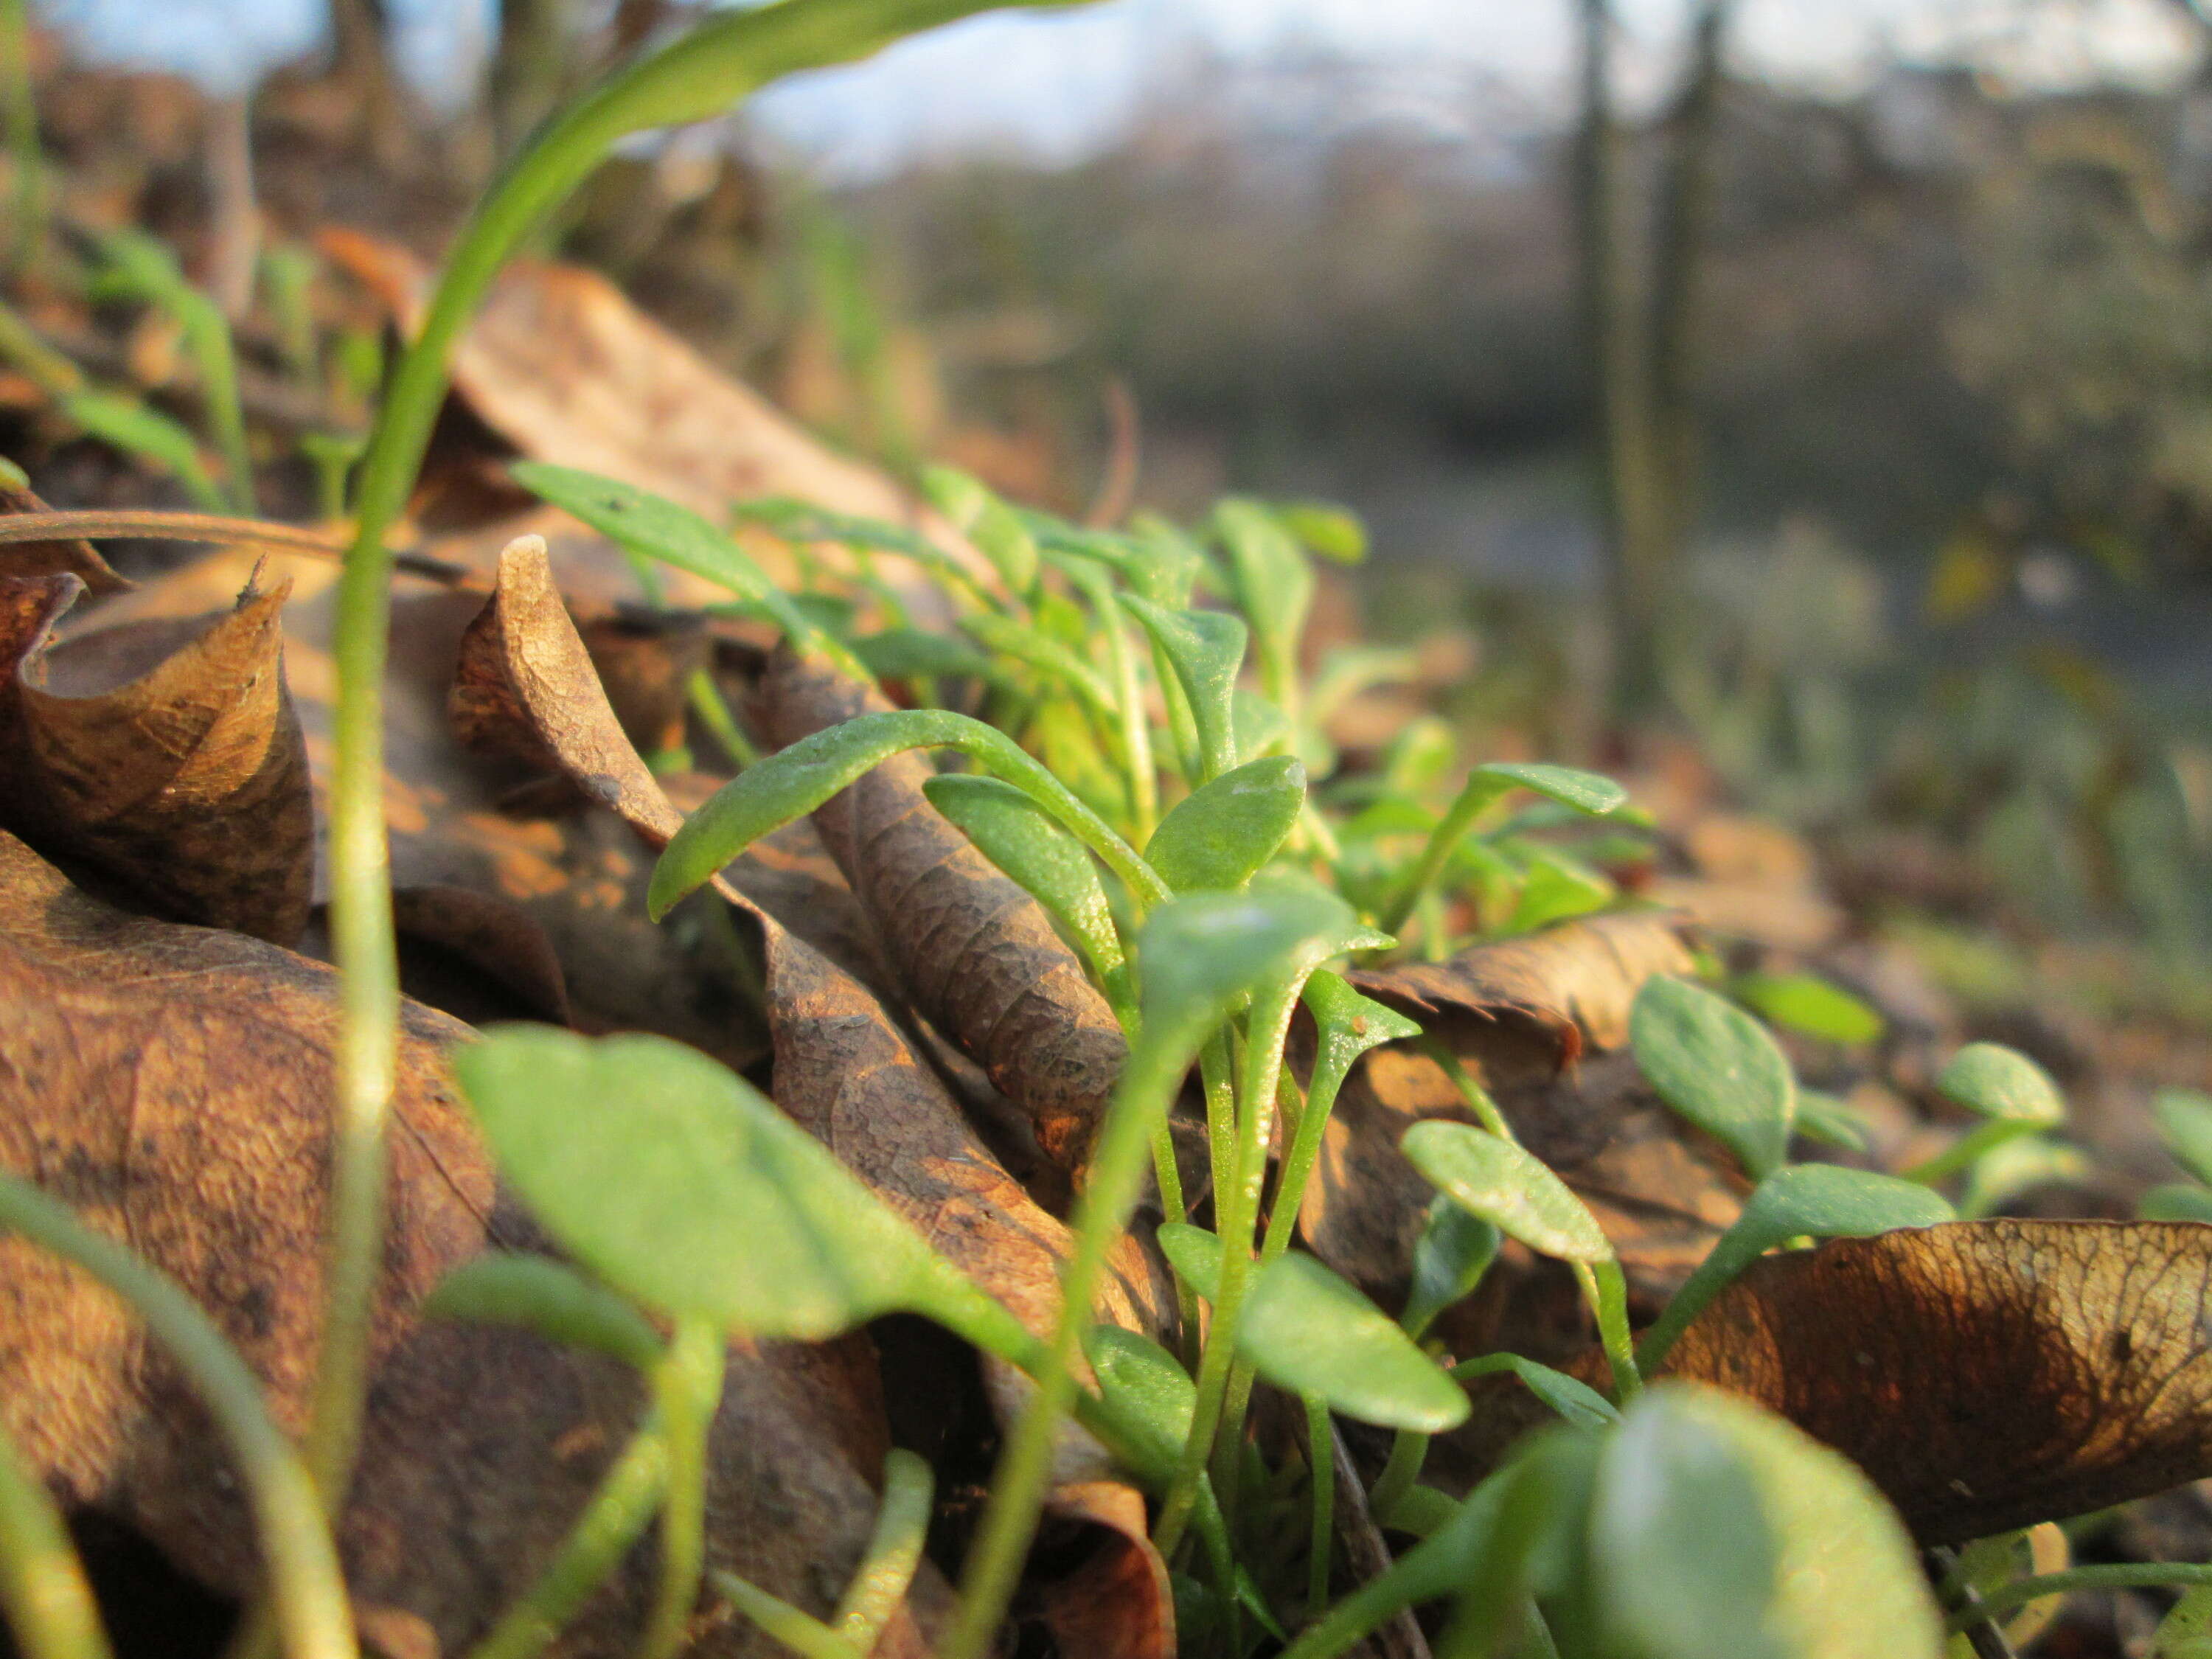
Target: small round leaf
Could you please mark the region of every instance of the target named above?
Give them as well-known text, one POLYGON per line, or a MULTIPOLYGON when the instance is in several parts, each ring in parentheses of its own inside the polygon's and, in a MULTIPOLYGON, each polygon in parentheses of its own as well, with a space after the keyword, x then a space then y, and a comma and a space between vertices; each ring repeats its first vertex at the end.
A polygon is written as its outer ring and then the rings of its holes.
POLYGON ((1360 1291, 1310 1257, 1292 1253, 1268 1263, 1253 1280, 1237 1331, 1237 1352, 1268 1381, 1295 1394, 1320 1395, 1332 1409, 1362 1421, 1424 1433, 1443 1432, 1466 1420, 1470 1406, 1464 1390, 1360 1291))
POLYGON ((1543 1255, 1592 1264, 1613 1259, 1613 1249, 1586 1206, 1548 1167, 1522 1146, 1468 1124, 1431 1119, 1414 1125, 1402 1138, 1401 1150, 1423 1176, 1453 1202, 1543 1255))
POLYGON ((2046 1127, 2063 1122, 2066 1114, 2063 1096, 2047 1073, 2033 1061, 2014 1049, 1991 1042, 1975 1042, 1960 1050, 1936 1081, 1939 1091, 1955 1103, 1989 1120, 2046 1127))
POLYGON ((1726 1000, 1680 979, 1659 976, 1645 982, 1632 1006, 1631 1039, 1638 1063, 1662 1097, 1682 1116, 1731 1147, 1753 1178, 1763 1177, 1784 1163, 1796 1110, 1796 1081, 1788 1060, 1763 1027, 1726 1000))

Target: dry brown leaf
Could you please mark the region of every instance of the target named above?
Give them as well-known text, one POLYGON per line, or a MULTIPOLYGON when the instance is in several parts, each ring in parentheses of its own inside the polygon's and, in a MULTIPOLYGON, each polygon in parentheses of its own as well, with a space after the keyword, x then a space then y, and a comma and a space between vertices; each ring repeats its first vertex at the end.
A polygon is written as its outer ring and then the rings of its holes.
MULTIPOLYGON (((404 949, 410 943, 450 955, 507 993, 514 1003, 516 1015, 565 1025, 573 1023, 562 964, 546 931, 517 905, 496 896, 444 884, 396 888, 391 896, 394 926, 404 949)), ((455 1012, 448 1000, 431 999, 432 1005, 455 1012)))
MULTIPOLYGON (((128 591, 135 585, 117 573, 88 542, 72 538, 57 540, 0 544, 0 579, 28 579, 66 574, 76 576, 94 598, 128 591)), ((49 511, 48 505, 33 492, 0 482, 0 515, 49 511)))
MULTIPOLYGON (((40 1185, 172 1275, 211 1313, 267 1384, 272 1411, 294 1431, 305 1425, 314 1360, 337 1001, 330 970, 256 939, 127 916, 79 893, 19 841, 0 833, 0 1165, 40 1185)), ((375 1326, 375 1391, 342 1540, 350 1588, 380 1629, 416 1629, 449 1652, 473 1638, 544 1562, 645 1406, 637 1381, 617 1366, 509 1330, 415 1322, 411 1309, 442 1275, 492 1237, 527 1245, 528 1223, 500 1206, 490 1169, 445 1079, 443 1049, 468 1035, 458 1024, 410 1003, 404 1009, 391 1182, 391 1243, 375 1326)), ((236 1480, 187 1386, 127 1313, 72 1271, 17 1239, 0 1239, 0 1420, 65 1500, 125 1519, 193 1577, 232 1596, 248 1592, 258 1571, 236 1480)), ((711 1558, 823 1614, 866 1547, 875 1502, 866 1475, 881 1464, 881 1411, 865 1348, 738 1345, 713 1442, 711 1558)), ((613 1652, 635 1629, 653 1588, 647 1548, 560 1650, 613 1652)), ((765 1656, 773 1646, 743 1626, 718 1626, 702 1652, 765 1656)), ((950 1603, 943 1581, 925 1569, 910 1605, 933 1626, 950 1603)), ((884 1651, 921 1652, 921 1634, 903 1619, 884 1651)))
MULTIPOLYGON (((1031 1117, 1040 1145, 1063 1169, 1079 1169, 1126 1056, 1126 1043, 1109 1008, 1038 905, 928 805, 921 787, 932 770, 924 757, 910 753, 893 757, 817 809, 813 817, 823 840, 872 920, 915 1007, 981 1066, 994 1085, 1031 1117)), ((765 732, 782 746, 858 714, 890 708, 879 694, 818 661, 780 650, 762 684, 765 732)))
POLYGON ((1716 1383, 1758 1400, 1861 1464, 1924 1544, 1950 1543, 2109 1506, 2212 1475, 2212 1355, 2203 1321, 2212 1284, 2212 1225, 2163 1223, 1997 1219, 1903 1231, 1771 1255, 1757 1262, 1686 1329, 1668 1355, 1665 1373, 1716 1383))
POLYGON ((234 609, 210 618, 104 628, 52 647, 52 627, 83 585, 74 574, 6 583, 0 621, 0 756, 11 785, 0 800, 0 822, 55 856, 89 866, 162 915, 289 944, 300 937, 313 898, 314 811, 302 731, 286 684, 281 611, 289 589, 244 590, 234 609))
MULTIPOLYGON (((939 516, 917 506, 876 470, 835 453, 641 311, 606 277, 576 266, 519 260, 507 266, 453 353, 453 389, 489 426, 527 456, 619 478, 723 521, 733 502, 765 495, 794 495, 827 508, 917 527, 988 582, 997 580, 986 562, 939 516)), ((411 331, 428 297, 428 272, 403 249, 352 231, 326 231, 320 242, 326 254, 370 286, 411 331)), ((670 573, 670 598, 679 605, 728 596, 682 573, 670 573)))

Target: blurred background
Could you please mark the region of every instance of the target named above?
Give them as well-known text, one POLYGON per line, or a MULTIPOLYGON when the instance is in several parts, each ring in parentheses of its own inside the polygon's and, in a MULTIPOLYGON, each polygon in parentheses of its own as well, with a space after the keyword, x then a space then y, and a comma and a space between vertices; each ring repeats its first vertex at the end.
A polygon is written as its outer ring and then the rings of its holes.
MULTIPOLYGON (((2212 1026, 2212 12, 2172 0, 1113 0, 1085 9, 986 17, 771 92, 726 122, 638 146, 599 176, 551 239, 818 435, 898 475, 942 458, 1020 499, 1077 515, 1105 501, 1190 518, 1224 489, 1344 503, 1370 526, 1373 555, 1337 598, 1336 630, 1418 647, 1429 691, 1486 754, 1546 756, 1718 797, 1790 829, 1863 925, 1907 937, 1948 995, 2002 1002, 2054 984, 2062 1013, 2197 1043, 2212 1026)), ((236 314, 269 419, 283 421, 288 361, 323 401, 366 409, 380 368, 378 332, 317 297, 319 235, 353 226, 433 258, 501 156, 560 99, 694 12, 672 0, 0 0, 27 29, 4 78, 14 209, 149 231, 236 314)), ((58 505, 185 499, 64 420, 21 342, 0 380, 0 446, 58 505)), ((144 379, 159 340, 72 313, 20 258, 4 290, 75 360, 144 379)), ((310 468, 287 514, 315 516, 310 468)))

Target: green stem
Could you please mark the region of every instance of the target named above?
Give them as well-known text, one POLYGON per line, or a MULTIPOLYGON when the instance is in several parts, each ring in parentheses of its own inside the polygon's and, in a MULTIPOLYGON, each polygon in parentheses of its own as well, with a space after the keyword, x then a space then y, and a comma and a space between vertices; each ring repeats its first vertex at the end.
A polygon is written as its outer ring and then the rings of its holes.
POLYGON ((1324 1043, 1312 1073, 1279 1176, 1275 1196, 1261 1250, 1261 1265, 1277 1259, 1287 1249, 1295 1233, 1304 1194, 1318 1158, 1328 1119, 1355 1056, 1347 1046, 1324 1043))
POLYGON ((1335 1473, 1333 1431, 1327 1401, 1319 1395, 1307 1395, 1302 1399, 1308 1425, 1311 1515, 1305 1616, 1310 1620, 1317 1617, 1328 1601, 1334 1534, 1335 1473))
POLYGON ((2175 1563, 2131 1563, 2082 1566, 2017 1580, 1981 1594, 1978 1606, 1957 1610, 1947 1621, 1947 1631, 1955 1634, 1983 1620, 2000 1618, 2031 1602, 2075 1590, 2212 1585, 2212 1565, 2175 1563))
POLYGON ((635 1436, 605 1477, 556 1553, 529 1589, 470 1654, 469 1659, 533 1659, 552 1644, 567 1624, 618 1565, 650 1522, 666 1486, 668 1447, 656 1421, 650 1420, 635 1436))
POLYGON ((1390 900, 1379 926, 1387 933, 1400 933, 1422 897, 1437 882, 1454 848, 1483 811, 1515 787, 1511 781, 1477 773, 1469 779, 1431 835, 1418 861, 1390 900))
POLYGON ((1456 1508, 1452 1519, 1393 1562, 1390 1566, 1336 1602, 1320 1620, 1308 1627, 1281 1655, 1279 1659, 1333 1659, 1350 1650, 1402 1608, 1452 1592, 1464 1576, 1467 1564, 1486 1542, 1498 1509, 1495 1487, 1486 1486, 1456 1508))
POLYGON ((1111 578, 1079 559, 1063 567, 1072 581, 1083 592, 1093 614, 1094 624, 1104 635, 1115 714, 1120 724, 1121 743, 1131 819, 1131 839, 1139 848, 1147 845, 1158 820, 1158 781, 1145 690, 1126 629, 1126 618, 1114 598, 1111 578))
POLYGON ((1435 1037, 1424 1036, 1416 1045, 1442 1068, 1482 1126, 1500 1139, 1517 1144, 1517 1137, 1487 1091, 1469 1076, 1456 1056, 1435 1037))
POLYGON ((1370 1507, 1375 1516, 1381 1519, 1390 1515, 1421 1473, 1431 1437, 1417 1431, 1401 1430, 1396 1432, 1386 1464, 1370 1492, 1370 1507))
POLYGON ((1612 1371, 1616 1404, 1626 1405, 1640 1392, 1642 1383, 1627 1314, 1625 1276, 1617 1259, 1590 1264, 1571 1264, 1597 1323, 1601 1341, 1612 1371))
POLYGON ((83 1568, 59 1512, 44 1486, 26 1469, 11 1440, 0 1431, 0 1601, 18 1650, 28 1659, 111 1659, 112 1652, 83 1568))
POLYGON ((883 1498, 863 1560, 832 1618, 835 1629, 857 1655, 872 1652, 882 1631, 905 1597, 922 1554, 933 1498, 933 1477, 929 1463, 913 1453, 896 1447, 885 1455, 883 1498))
POLYGON ((1078 1392, 1073 1370, 1082 1330, 1089 1322, 1093 1290, 1111 1246, 1139 1196, 1155 1125, 1164 1116, 1190 1061, 1188 1049, 1153 1041, 1139 1042, 1129 1057, 1097 1144, 1089 1179, 1077 1200, 1070 1256, 1061 1279, 1061 1303, 1054 1334, 1033 1373, 1036 1391, 1009 1438, 994 1474, 991 1499, 963 1570, 958 1618, 939 1650, 941 1659, 977 1659, 988 1647, 1004 1615, 1036 1528, 1049 1478, 1060 1425, 1078 1392))
POLYGON ((660 1582, 652 1615, 637 1650, 641 1659, 669 1659, 684 1646, 698 1597, 703 1561, 707 1491, 707 1441, 723 1389, 726 1353, 723 1334, 712 1322, 688 1319, 679 1323, 665 1355, 655 1370, 654 1386, 667 1453, 667 1474, 660 1530, 660 1582))
POLYGON ((349 1603, 333 1541, 308 1474, 294 1447, 267 1414, 257 1379, 217 1328, 170 1279, 118 1243, 83 1225, 67 1207, 15 1177, 0 1176, 0 1223, 80 1267, 130 1304, 172 1354, 200 1395, 236 1458, 271 1578, 279 1624, 290 1659, 356 1659, 356 1650, 349 1603))
POLYGON ((740 769, 755 763, 762 757, 760 750, 744 732, 706 667, 696 668, 686 681, 686 699, 694 715, 720 745, 728 758, 740 769))
POLYGON ((481 201, 449 255, 416 337, 398 364, 362 465, 356 535, 347 556, 336 607, 337 706, 330 829, 331 933, 342 979, 338 1099, 324 1339, 308 1449, 319 1486, 327 1496, 344 1492, 356 1447, 365 1392, 369 1316, 383 1232, 385 1127, 395 1078, 398 1001, 382 800, 382 698, 392 559, 386 538, 404 512, 444 396, 452 349, 509 256, 596 168, 615 143, 635 131, 708 118, 781 74, 862 58, 908 33, 988 9, 987 0, 791 0, 751 10, 719 13, 666 48, 633 62, 557 115, 481 201))
POLYGON ((778 1643, 805 1659, 866 1659, 865 1652, 851 1644, 836 1630, 800 1609, 731 1572, 717 1570, 708 1575, 714 1588, 752 1622, 778 1643))

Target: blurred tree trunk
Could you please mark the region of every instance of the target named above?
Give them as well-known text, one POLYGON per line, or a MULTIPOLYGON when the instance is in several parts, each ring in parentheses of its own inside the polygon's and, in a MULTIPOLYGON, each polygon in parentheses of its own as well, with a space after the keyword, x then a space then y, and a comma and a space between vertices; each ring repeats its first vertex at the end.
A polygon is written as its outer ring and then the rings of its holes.
POLYGON ((1598 470, 1608 551, 1608 591, 1613 648, 1612 702, 1616 720, 1650 700, 1658 689, 1657 641, 1662 605, 1697 512, 1699 463, 1692 395, 1698 376, 1696 315, 1712 186, 1712 154, 1729 0, 1704 0, 1697 14, 1689 70, 1673 118, 1650 258, 1629 173, 1633 157, 1613 97, 1611 67, 1613 22, 1610 0, 1581 0, 1583 109, 1576 149, 1574 182, 1586 343, 1596 405, 1598 470))
POLYGON ((571 0, 501 0, 499 34, 489 77, 490 103, 499 155, 503 159, 514 154, 532 130, 560 100, 566 79, 571 41, 571 0))
POLYGON ((1609 0, 1582 0, 1583 112, 1577 147, 1575 188, 1586 337, 1595 396, 1601 495, 1607 524, 1613 640, 1613 699, 1616 713, 1646 696, 1655 677, 1651 650, 1654 608, 1663 567, 1668 521, 1650 362, 1646 308, 1624 175, 1627 155, 1610 87, 1613 23, 1609 0))

